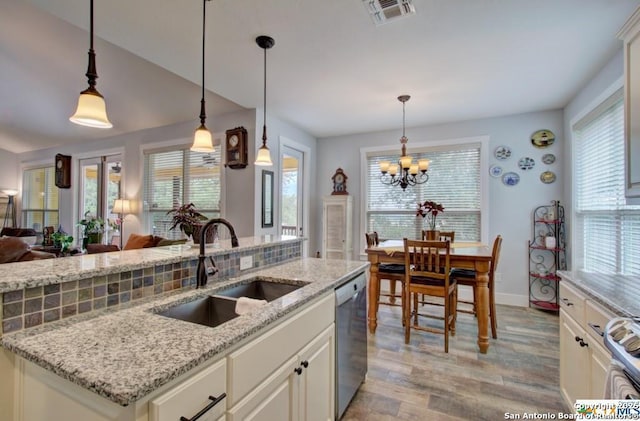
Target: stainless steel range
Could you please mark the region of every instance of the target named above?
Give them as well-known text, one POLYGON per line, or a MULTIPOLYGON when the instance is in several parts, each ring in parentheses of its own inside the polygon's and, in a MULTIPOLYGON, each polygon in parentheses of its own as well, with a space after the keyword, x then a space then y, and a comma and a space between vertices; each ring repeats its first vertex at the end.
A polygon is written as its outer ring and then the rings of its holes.
POLYGON ((623 388, 620 396, 611 396, 611 398, 618 399, 640 399, 640 318, 626 318, 618 317, 610 320, 606 325, 603 338, 605 346, 612 352, 612 358, 616 361, 632 387, 623 388))

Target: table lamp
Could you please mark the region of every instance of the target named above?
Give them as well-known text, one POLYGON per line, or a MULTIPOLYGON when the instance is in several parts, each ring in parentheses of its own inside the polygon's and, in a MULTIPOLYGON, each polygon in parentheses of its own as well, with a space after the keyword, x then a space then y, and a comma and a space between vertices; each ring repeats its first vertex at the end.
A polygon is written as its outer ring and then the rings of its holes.
POLYGON ((123 221, 124 215, 131 213, 131 208, 129 199, 115 199, 113 207, 112 212, 119 214, 120 235, 119 246, 122 251, 123 245, 123 221))

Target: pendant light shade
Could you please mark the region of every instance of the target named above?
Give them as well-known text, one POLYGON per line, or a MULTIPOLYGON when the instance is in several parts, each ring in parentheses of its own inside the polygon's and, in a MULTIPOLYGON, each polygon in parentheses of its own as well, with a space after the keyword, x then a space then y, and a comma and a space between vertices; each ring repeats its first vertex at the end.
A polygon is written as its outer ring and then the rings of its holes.
POLYGON ((199 116, 201 124, 195 131, 193 143, 191 147, 191 151, 198 152, 214 152, 213 142, 211 133, 207 128, 205 124, 206 118, 205 89, 205 38, 206 16, 206 2, 211 0, 203 0, 202 40, 202 86, 201 107, 199 116))
POLYGON ((86 75, 88 79, 89 87, 80 93, 76 111, 74 115, 70 117, 70 121, 76 124, 96 128, 112 128, 112 124, 107 117, 106 106, 103 96, 99 93, 95 87, 97 78, 98 78, 95 61, 95 52, 93 48, 93 0, 90 1, 90 43, 88 67, 86 75))
POLYGON ((257 45, 264 50, 264 80, 263 103, 263 133, 262 137, 263 143, 259 149, 254 164, 257 166, 272 166, 273 164, 271 159, 270 152, 267 146, 266 119, 266 51, 275 45, 274 39, 268 36, 264 35, 256 38, 257 45))

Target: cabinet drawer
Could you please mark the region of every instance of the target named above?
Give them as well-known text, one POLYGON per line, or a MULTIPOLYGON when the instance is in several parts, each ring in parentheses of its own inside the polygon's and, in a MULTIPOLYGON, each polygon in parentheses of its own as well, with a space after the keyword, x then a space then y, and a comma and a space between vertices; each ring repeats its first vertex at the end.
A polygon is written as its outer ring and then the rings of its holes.
POLYGON ((227 360, 228 368, 228 404, 231 408, 235 404, 308 343, 334 322, 335 317, 334 294, 331 294, 280 324, 257 339, 230 355, 227 360))
MULTIPOLYGON (((207 368, 160 396, 154 399, 149 403, 150 421, 174 421, 179 420, 181 416, 191 418, 205 407, 212 403, 208 396, 216 398, 225 392, 226 380, 226 360, 223 360, 207 368)), ((217 420, 224 415, 226 403, 224 399, 203 415, 199 420, 217 420)))
POLYGON ((587 332, 590 335, 602 345, 602 336, 594 329, 598 329, 602 333, 606 325, 611 318, 615 317, 613 314, 606 310, 596 303, 591 300, 587 299, 585 307, 585 317, 586 323, 584 327, 587 332))
POLYGON ((566 284, 566 282, 560 282, 559 304, 562 309, 582 327, 584 324, 585 316, 584 310, 585 300, 583 295, 573 288, 566 284))

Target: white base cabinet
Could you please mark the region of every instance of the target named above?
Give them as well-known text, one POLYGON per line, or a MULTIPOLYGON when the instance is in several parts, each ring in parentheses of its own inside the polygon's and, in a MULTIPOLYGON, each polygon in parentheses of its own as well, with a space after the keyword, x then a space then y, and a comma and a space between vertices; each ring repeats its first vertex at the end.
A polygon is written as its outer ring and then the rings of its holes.
POLYGON ((228 384, 230 409, 227 414, 228 421, 251 420, 333 420, 335 393, 335 331, 334 327, 335 301, 332 293, 320 301, 229 356, 228 384))
POLYGON ((289 316, 269 330, 217 360, 207 364, 196 372, 190 372, 131 405, 124 407, 99 396, 52 373, 22 358, 16 357, 13 369, 14 381, 13 417, 7 418, 16 421, 67 421, 72 420, 95 421, 178 421, 182 415, 189 419, 213 402, 209 397, 217 398, 225 392, 227 396, 200 417, 198 421, 279 420, 333 420, 335 405, 335 299, 332 291, 326 295, 289 316))
POLYGON ((560 282, 560 387, 563 398, 568 407, 573 408, 577 399, 603 399, 606 374, 611 359, 611 355, 604 345, 602 338, 596 330, 603 331, 606 324, 614 315, 592 300, 565 282, 560 282))

